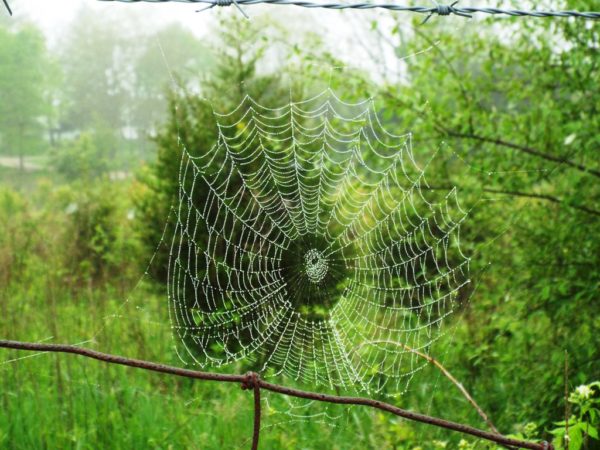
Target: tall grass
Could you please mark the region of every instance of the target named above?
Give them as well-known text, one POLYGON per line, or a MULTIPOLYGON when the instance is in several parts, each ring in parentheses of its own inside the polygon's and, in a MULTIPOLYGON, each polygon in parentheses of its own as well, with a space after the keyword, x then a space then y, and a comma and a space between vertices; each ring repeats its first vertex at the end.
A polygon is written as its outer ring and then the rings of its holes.
MULTIPOLYGON (((102 179, 58 185, 39 179, 25 195, 10 188, 0 189, 0 338, 84 345, 101 351, 180 366, 172 336, 164 287, 147 276, 148 252, 141 247, 138 230, 146 225, 138 222, 132 200, 143 188, 133 181, 112 182, 102 179)), ((45 354, 36 355, 0 349, 0 449, 111 449, 166 448, 214 449, 247 448, 250 442, 253 412, 251 395, 234 385, 186 380, 102 363, 67 355, 45 354)), ((379 412, 296 401, 264 393, 261 448, 346 449, 421 449, 456 448, 462 435, 407 422, 379 412)), ((525 332, 543 335, 553 324, 533 314, 528 325, 501 354, 505 365, 482 364, 478 361, 500 356, 488 350, 493 345, 478 337, 479 322, 469 309, 449 324, 442 347, 449 351, 436 354, 467 387, 503 433, 517 431, 532 419, 527 408, 537 407, 542 420, 560 419, 562 412, 540 410, 530 392, 517 385, 520 379, 536 378, 543 365, 524 369, 518 365, 520 358, 540 359, 547 356, 547 342, 532 343, 525 332)), ((485 428, 485 424, 457 389, 432 366, 416 374, 408 394, 392 400, 398 406, 485 428)), ((241 374, 250 368, 243 362, 217 370, 241 374)), ((492 285, 479 288, 492 298, 492 285)), ((501 315, 495 321, 510 321, 509 315, 501 315)), ((301 386, 313 390, 322 390, 321 386, 301 386)), ((500 342, 508 337, 499 334, 495 339, 500 342)), ((294 380, 275 380, 289 385, 294 380)))
MULTIPOLYGON (((144 265, 135 249, 135 229, 128 216, 130 183, 104 185, 99 181, 101 196, 96 196, 93 191, 43 184, 47 189, 27 197, 9 189, 0 190, 0 338, 76 344, 128 356, 181 365, 173 348, 165 298, 161 288, 143 276, 144 265), (104 247, 99 237, 114 231, 100 228, 98 224, 119 228, 104 247), (97 216, 99 210, 111 217, 110 223, 97 216), (98 244, 81 248, 82 239, 98 244)), ((235 386, 181 379, 59 354, 30 354, 0 349, 0 449, 183 448, 202 449, 247 448, 252 432, 252 396, 235 386)), ((370 415, 356 412, 339 420, 323 418, 324 409, 318 405, 293 411, 293 415, 284 412, 291 408, 283 399, 266 397, 261 448, 368 448, 370 415), (303 420, 302 415, 316 415, 312 420, 303 420), (348 421, 360 423, 347 426, 348 421)), ((245 367, 230 367, 229 372, 242 371, 245 367)))

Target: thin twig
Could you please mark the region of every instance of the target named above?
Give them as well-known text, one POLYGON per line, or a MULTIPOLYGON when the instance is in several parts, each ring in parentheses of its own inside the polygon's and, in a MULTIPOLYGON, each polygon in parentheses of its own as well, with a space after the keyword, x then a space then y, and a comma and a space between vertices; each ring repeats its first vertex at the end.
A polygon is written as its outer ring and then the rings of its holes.
MULTIPOLYGON (((508 190, 489 188, 480 188, 484 192, 512 196, 527 198, 535 200, 541 200, 572 208, 596 216, 600 216, 600 211, 584 206, 572 204, 560 199, 560 198, 545 194, 541 194, 526 192, 512 190, 508 190)), ((445 185, 439 185, 437 186, 428 186, 427 189, 432 190, 451 190, 457 186, 445 185)))
POLYGON ((570 411, 569 413, 568 390, 568 353, 565 349, 564 372, 564 390, 565 412, 565 429, 564 442, 565 450, 569 450, 570 439, 569 432, 569 419, 570 411))
POLYGON ((442 374, 456 386, 466 399, 474 408, 491 430, 499 435, 502 435, 495 426, 488 416, 476 402, 474 399, 460 382, 436 359, 405 344, 400 342, 383 340, 379 341, 366 341, 358 346, 356 350, 364 345, 373 344, 382 344, 399 346, 412 353, 426 360, 442 372, 442 374))
POLYGON ((501 194, 505 195, 522 197, 534 199, 539 200, 545 200, 554 203, 568 206, 586 213, 597 216, 600 216, 600 211, 599 211, 583 206, 566 203, 562 200, 556 197, 551 196, 546 194, 541 194, 531 193, 509 190, 503 190, 488 188, 484 188, 483 191, 485 192, 501 194))
POLYGON ((540 151, 530 147, 509 142, 500 139, 477 135, 475 134, 461 133, 446 129, 445 132, 450 136, 462 139, 476 140, 482 142, 486 142, 495 145, 509 148, 556 163, 563 164, 588 174, 598 177, 600 177, 600 170, 590 168, 578 163, 540 151))
MULTIPOLYGON (((470 426, 405 410, 384 402, 368 398, 339 396, 300 390, 264 381, 259 378, 258 374, 253 374, 251 378, 255 394, 255 411, 257 400, 260 405, 260 398, 257 389, 263 389, 289 396, 306 399, 337 404, 356 405, 365 406, 388 412, 403 418, 467 434, 504 445, 533 450, 553 450, 553 445, 546 442, 538 443, 524 441, 481 430, 470 426)), ((132 359, 100 352, 85 348, 68 345, 23 342, 6 340, 0 340, 0 348, 7 348, 21 350, 66 353, 75 354, 113 364, 117 364, 162 373, 196 379, 235 383, 240 383, 244 386, 248 386, 249 380, 248 375, 224 374, 189 370, 137 359, 132 359)), ((255 415, 255 426, 260 423, 255 415)), ((256 440, 258 435, 255 428, 256 440)))

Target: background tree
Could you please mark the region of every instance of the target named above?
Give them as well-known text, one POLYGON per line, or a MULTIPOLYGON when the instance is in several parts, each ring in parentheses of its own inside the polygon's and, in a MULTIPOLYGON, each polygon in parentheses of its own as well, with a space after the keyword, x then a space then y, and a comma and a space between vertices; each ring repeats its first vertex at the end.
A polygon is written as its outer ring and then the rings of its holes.
POLYGON ((69 30, 65 33, 61 45, 61 63, 64 73, 65 113, 63 117, 63 128, 67 130, 87 130, 99 121, 113 128, 118 134, 125 125, 125 108, 131 97, 131 85, 134 80, 130 62, 137 56, 137 45, 128 45, 127 36, 123 33, 123 29, 129 29, 135 39, 135 27, 130 23, 125 27, 126 20, 121 17, 99 17, 82 8, 78 13, 69 30))
POLYGON ((133 86, 133 100, 128 112, 129 122, 137 130, 139 135, 155 136, 158 126, 164 122, 168 111, 167 105, 168 101, 167 94, 173 87, 174 82, 191 91, 198 91, 202 81, 208 79, 213 75, 214 57, 200 40, 189 31, 176 24, 172 24, 152 35, 139 40, 139 45, 144 46, 139 56, 134 63, 135 82, 133 86))
POLYGON ((44 130, 42 117, 49 112, 49 105, 47 97, 47 91, 49 84, 50 61, 46 52, 44 36, 34 27, 24 26, 11 30, 0 27, 0 60, 2 64, 0 68, 0 146, 2 153, 19 156, 21 169, 24 169, 24 154, 39 154, 44 146, 43 135, 44 130))
MULTIPOLYGON (((600 36, 597 28, 569 21, 513 23, 492 28, 492 22, 479 26, 464 25, 460 31, 463 38, 456 39, 457 31, 442 22, 435 28, 414 27, 414 37, 402 39, 396 53, 405 54, 433 46, 408 64, 408 83, 382 88, 390 121, 399 109, 403 127, 413 130, 415 147, 437 146, 442 142, 440 163, 435 166, 432 186, 458 185, 461 195, 474 208, 462 234, 470 248, 476 273, 483 273, 481 282, 466 308, 456 336, 456 348, 449 364, 458 369, 458 377, 502 426, 533 419, 547 425, 552 418, 561 418, 565 350, 569 352, 571 384, 584 383, 589 372, 600 373, 600 324, 596 318, 600 272, 600 193, 599 138, 600 118, 598 114, 600 73, 598 69, 600 36)), ((587 2, 569 2, 572 9, 590 8, 587 2)))
MULTIPOLYGON (((140 224, 155 224, 151 226, 142 225, 141 234, 148 249, 154 251, 162 236, 166 217, 171 222, 170 208, 177 199, 179 184, 179 173, 183 146, 193 155, 200 153, 213 146, 217 136, 213 111, 229 111, 239 104, 247 93, 268 105, 282 93, 278 74, 257 75, 256 70, 268 47, 268 41, 252 39, 263 24, 258 20, 251 23, 234 19, 222 21, 221 44, 219 50, 213 57, 217 64, 213 73, 202 82, 200 95, 181 84, 172 91, 169 107, 169 119, 157 138, 158 152, 156 162, 141 172, 140 180, 145 187, 144 194, 138 200, 140 224)), ((152 270, 158 281, 166 282, 169 248, 163 244, 156 255, 152 270)), ((164 242, 169 242, 172 235, 167 232, 164 242)))
MULTIPOLYGON (((357 13, 356 30, 377 42, 388 55, 398 55, 398 73, 377 74, 386 61, 378 61, 362 73, 342 67, 357 63, 358 53, 329 55, 318 41, 280 32, 293 26, 297 10, 292 18, 279 28, 274 17, 224 20, 202 41, 177 27, 157 31, 126 17, 100 16, 82 11, 55 50, 45 51, 41 32, 0 15, 0 150, 5 154, 36 154, 45 148, 43 130, 50 125, 62 133, 50 160, 53 171, 41 171, 15 190, 8 182, 11 169, 0 166, 0 336, 36 341, 53 337, 55 342, 88 342, 101 350, 177 364, 164 293, 168 250, 160 241, 171 206, 177 197, 182 142, 192 155, 215 144, 214 111, 229 111, 248 93, 268 106, 286 104, 290 96, 301 99, 330 86, 348 102, 373 96, 385 127, 398 134, 413 131, 413 149, 420 163, 438 151, 426 173, 432 189, 455 186, 470 215, 461 228, 462 249, 470 256, 475 291, 461 299, 462 307, 439 344, 448 351, 433 354, 461 381, 500 430, 538 439, 564 436, 565 348, 570 356, 566 387, 571 393, 571 450, 597 445, 599 388, 594 381, 600 371, 600 323, 598 319, 600 234, 599 149, 599 30, 596 23, 576 20, 504 19, 463 21, 452 17, 430 20, 426 27, 410 25, 406 18, 384 28, 401 15, 384 14, 372 25, 357 13), (149 160, 136 179, 111 180, 105 172, 139 167, 140 159, 149 160), (157 250, 150 268, 154 284, 141 275, 157 250), (47 61, 58 58, 61 70, 48 68, 47 61), (20 116, 27 131, 18 133, 20 116), (151 144, 145 138, 157 132, 151 144)), ((236 391, 108 368, 102 371, 82 361, 0 354, 0 448, 92 447, 97 448, 197 447, 224 448, 239 446, 251 430, 246 398, 236 391), (232 434, 227 423, 235 417, 242 427, 232 434), (190 399, 197 399, 203 410, 190 406, 190 399)), ((382 415, 367 415, 353 409, 337 421, 337 412, 310 407, 294 409, 319 420, 299 420, 272 411, 290 411, 290 405, 269 403, 265 418, 275 425, 260 437, 266 448, 314 447, 424 449, 483 448, 482 444, 382 415)), ((455 387, 433 370, 397 402, 408 408, 485 427, 455 387)), ((568 0, 563 7, 582 10, 597 9, 591 2, 568 0)), ((168 243, 173 231, 167 227, 164 241, 168 243)))

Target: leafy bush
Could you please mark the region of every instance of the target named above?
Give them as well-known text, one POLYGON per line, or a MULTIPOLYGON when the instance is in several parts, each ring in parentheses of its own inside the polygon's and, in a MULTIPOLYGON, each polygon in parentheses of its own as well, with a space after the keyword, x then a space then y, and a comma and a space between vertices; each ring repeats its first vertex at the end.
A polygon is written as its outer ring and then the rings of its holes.
POLYGON ((51 163, 55 170, 67 180, 72 181, 82 179, 90 181, 107 174, 111 168, 111 158, 114 158, 116 141, 112 133, 108 132, 97 131, 93 133, 84 133, 75 140, 62 145, 53 151, 51 163))
POLYGON ((568 421, 562 421, 554 423, 559 426, 550 432, 555 436, 554 444, 557 449, 567 448, 570 450, 591 449, 600 448, 600 381, 590 383, 578 386, 569 396, 568 402, 573 405, 573 414, 569 417, 568 421))

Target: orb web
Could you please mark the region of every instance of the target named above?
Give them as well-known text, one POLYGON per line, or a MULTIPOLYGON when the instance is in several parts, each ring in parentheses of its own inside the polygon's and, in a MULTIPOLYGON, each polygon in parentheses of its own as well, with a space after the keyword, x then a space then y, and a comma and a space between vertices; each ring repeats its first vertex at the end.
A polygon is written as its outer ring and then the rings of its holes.
POLYGON ((327 274, 328 266, 327 260, 318 250, 313 248, 308 251, 305 255, 305 269, 306 275, 309 281, 313 283, 320 283, 327 274))
POLYGON ((414 153, 411 134, 397 135, 384 130, 372 98, 358 103, 344 102, 328 89, 314 97, 275 108, 264 107, 247 95, 237 108, 226 114, 215 113, 217 138, 213 146, 205 151, 183 149, 179 177, 179 199, 169 261, 168 294, 172 324, 182 360, 204 366, 221 366, 246 358, 267 376, 283 374, 303 383, 396 395, 405 391, 414 374, 424 367, 435 342, 443 335, 442 321, 457 308, 458 297, 469 281, 469 259, 460 250, 460 226, 469 214, 459 205, 455 188, 443 193, 430 189, 425 176, 427 161, 420 166, 414 153))

